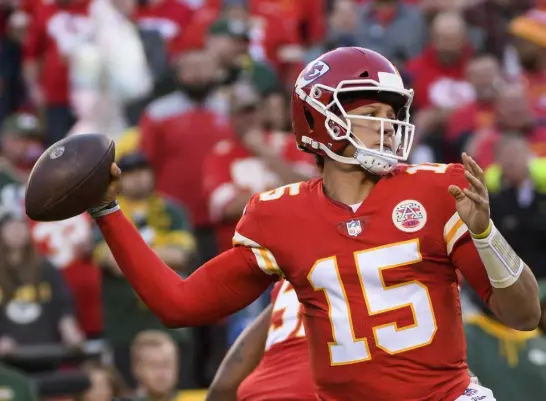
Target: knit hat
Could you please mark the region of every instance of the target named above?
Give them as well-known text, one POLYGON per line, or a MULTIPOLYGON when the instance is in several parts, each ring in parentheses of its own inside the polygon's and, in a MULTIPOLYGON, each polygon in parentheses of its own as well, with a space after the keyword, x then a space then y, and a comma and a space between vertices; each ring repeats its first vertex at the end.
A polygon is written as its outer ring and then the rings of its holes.
POLYGON ((513 19, 510 23, 508 28, 510 33, 515 36, 526 40, 539 46, 546 48, 546 10, 535 9, 513 19))
POLYGON ((243 21, 235 20, 231 20, 223 18, 217 20, 210 26, 209 31, 209 35, 213 36, 218 35, 224 35, 236 38, 245 40, 249 40, 248 25, 243 21))
POLYGON ((29 113, 16 113, 7 117, 2 124, 2 135, 10 135, 23 137, 41 139, 41 132, 40 123, 37 117, 29 113))

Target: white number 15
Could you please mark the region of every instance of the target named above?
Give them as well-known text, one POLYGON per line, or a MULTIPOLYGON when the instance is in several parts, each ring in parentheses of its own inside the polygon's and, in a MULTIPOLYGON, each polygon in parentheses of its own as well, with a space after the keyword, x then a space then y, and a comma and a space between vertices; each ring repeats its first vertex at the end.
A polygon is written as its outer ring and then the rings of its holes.
MULTIPOLYGON (((373 327, 374 339, 377 347, 390 354, 395 354, 426 346, 432 342, 437 330, 435 316, 428 289, 422 282, 413 280, 394 285, 386 286, 383 277, 384 270, 397 268, 420 262, 422 258, 419 248, 419 239, 414 239, 354 253, 356 267, 367 309, 367 315, 372 316, 407 307, 411 308, 414 324, 400 329, 395 322, 373 327)), ((315 291, 324 291, 328 304, 333 340, 329 345, 331 365, 344 365, 366 361, 372 359, 367 338, 356 338, 350 309, 345 288, 341 280, 336 257, 334 256, 316 261, 308 275, 308 279, 315 291)))

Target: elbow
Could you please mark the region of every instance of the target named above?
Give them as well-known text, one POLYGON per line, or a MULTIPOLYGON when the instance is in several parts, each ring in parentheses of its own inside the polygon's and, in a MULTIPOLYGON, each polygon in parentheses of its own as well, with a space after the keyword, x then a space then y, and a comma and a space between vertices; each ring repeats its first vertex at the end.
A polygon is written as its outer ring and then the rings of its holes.
POLYGON ((538 328, 541 318, 541 310, 540 305, 538 301, 532 305, 528 305, 520 310, 520 313, 514 314, 508 319, 505 318, 505 324, 512 328, 516 330, 523 331, 532 331, 538 328))

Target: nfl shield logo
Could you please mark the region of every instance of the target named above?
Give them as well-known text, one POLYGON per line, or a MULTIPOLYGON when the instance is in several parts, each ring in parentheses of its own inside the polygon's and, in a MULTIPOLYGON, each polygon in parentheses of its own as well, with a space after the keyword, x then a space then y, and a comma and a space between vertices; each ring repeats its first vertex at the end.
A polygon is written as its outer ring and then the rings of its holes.
POLYGON ((361 224, 359 220, 352 220, 346 223, 347 227, 347 231, 350 236, 354 236, 355 237, 359 235, 362 231, 361 224))

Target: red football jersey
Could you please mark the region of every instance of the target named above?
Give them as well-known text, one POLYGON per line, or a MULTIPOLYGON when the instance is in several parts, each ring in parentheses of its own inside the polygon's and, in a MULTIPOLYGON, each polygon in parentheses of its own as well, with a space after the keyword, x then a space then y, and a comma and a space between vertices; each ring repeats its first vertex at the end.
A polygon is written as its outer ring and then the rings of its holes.
POLYGON ((319 399, 353 401, 368 399, 376 401, 451 401, 462 395, 470 382, 466 362, 466 347, 461 315, 457 273, 458 269, 485 301, 489 301, 492 290, 484 267, 465 226, 456 212, 454 200, 448 192, 449 184, 468 187, 461 164, 400 166, 393 174, 381 179, 368 197, 356 210, 333 201, 324 194, 322 179, 287 186, 255 196, 249 203, 234 235, 234 245, 249 248, 249 259, 266 274, 284 276, 294 287, 300 301, 304 306, 304 325, 310 348, 310 359, 319 399))
POLYGON ((259 365, 240 385, 238 391, 238 401, 267 401, 271 400, 282 401, 306 400, 315 401, 315 390, 311 374, 308 348, 302 319, 303 307, 299 302, 293 287, 289 282, 283 280, 276 283, 272 293, 273 312, 271 320, 271 325, 268 333, 264 355, 259 365))

